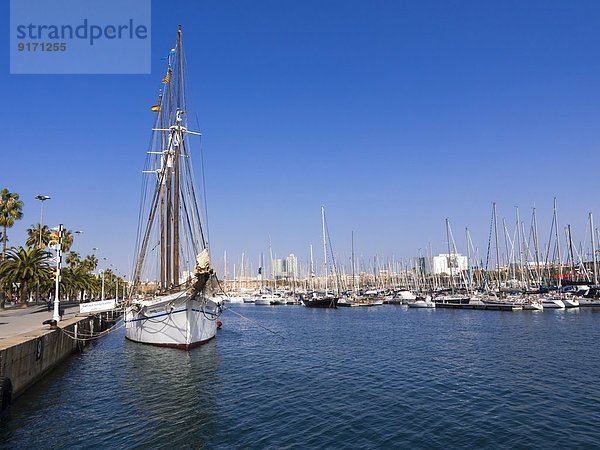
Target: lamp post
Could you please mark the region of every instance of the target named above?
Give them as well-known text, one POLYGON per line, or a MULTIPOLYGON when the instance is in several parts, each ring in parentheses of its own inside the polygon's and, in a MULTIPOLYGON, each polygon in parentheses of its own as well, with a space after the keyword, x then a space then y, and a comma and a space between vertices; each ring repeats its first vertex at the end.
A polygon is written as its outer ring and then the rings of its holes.
MULTIPOLYGON (((42 247, 42 240, 43 218, 43 205, 45 201, 50 199, 51 197, 44 195, 38 195, 34 198, 41 201, 40 202, 40 217, 39 238, 38 245, 41 250, 42 247)), ((36 285, 36 305, 39 301, 39 280, 36 285)))
POLYGON ((37 195, 34 199, 40 200, 41 204, 40 211, 40 219, 39 240, 38 245, 41 249, 42 245, 42 238, 43 218, 43 205, 45 201, 51 199, 51 197, 44 195, 37 195))
POLYGON ((55 290, 54 309, 54 313, 53 318, 57 323, 61 320, 59 304, 60 302, 59 292, 60 280, 60 276, 62 256, 62 243, 63 225, 59 224, 57 231, 58 231, 58 241, 56 245, 57 252, 56 261, 55 290))
MULTIPOLYGON (((105 299, 105 270, 107 269, 103 269, 102 274, 101 296, 101 301, 104 301, 105 299)), ((105 257, 102 259, 106 261, 109 259, 105 257)))

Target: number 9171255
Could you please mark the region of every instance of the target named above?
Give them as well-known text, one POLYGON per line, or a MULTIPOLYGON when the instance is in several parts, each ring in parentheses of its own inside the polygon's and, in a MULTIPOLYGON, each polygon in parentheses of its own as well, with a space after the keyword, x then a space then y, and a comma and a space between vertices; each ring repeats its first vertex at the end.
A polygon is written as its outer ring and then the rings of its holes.
POLYGON ((66 51, 67 47, 66 43, 57 43, 35 42, 20 42, 17 46, 18 51, 37 52, 59 52, 66 51))

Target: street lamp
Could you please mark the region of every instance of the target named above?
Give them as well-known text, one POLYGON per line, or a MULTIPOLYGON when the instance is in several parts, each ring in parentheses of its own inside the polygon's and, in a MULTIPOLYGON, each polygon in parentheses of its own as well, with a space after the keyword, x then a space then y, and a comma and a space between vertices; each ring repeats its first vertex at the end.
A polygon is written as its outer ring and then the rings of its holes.
MULTIPOLYGON (((41 201, 40 215, 39 238, 38 244, 38 246, 41 250, 42 246, 42 240, 43 218, 43 205, 45 201, 50 199, 51 197, 44 195, 38 195, 34 198, 41 201)), ((36 284, 36 305, 38 304, 39 300, 39 280, 36 284)))
MULTIPOLYGON (((102 273, 102 277, 101 296, 101 300, 104 301, 105 299, 105 270, 107 269, 103 269, 102 273)), ((105 257, 102 259, 106 261, 109 259, 105 257)))
POLYGON ((39 238, 39 242, 38 244, 41 249, 42 246, 42 237, 43 217, 43 205, 45 201, 51 199, 51 197, 44 195, 37 195, 34 199, 40 200, 41 204, 40 213, 40 221, 39 238))

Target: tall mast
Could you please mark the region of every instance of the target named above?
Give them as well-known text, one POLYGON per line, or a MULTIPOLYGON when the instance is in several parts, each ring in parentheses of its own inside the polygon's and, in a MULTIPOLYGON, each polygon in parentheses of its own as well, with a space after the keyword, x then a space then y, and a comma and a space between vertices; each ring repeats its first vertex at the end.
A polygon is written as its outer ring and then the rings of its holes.
POLYGON ((594 285, 598 284, 597 270, 596 245, 594 232, 593 219, 592 213, 590 211, 589 215, 589 219, 591 238, 592 251, 593 263, 594 281, 594 285))
MULTIPOLYGON (((224 254, 223 276, 225 283, 226 287, 227 285, 227 252, 225 249, 224 254)), ((227 286, 226 289, 227 291, 227 286)))
POLYGON ((259 289, 262 294, 263 283, 264 263, 264 259, 262 251, 259 258, 259 271, 258 271, 260 287, 259 288, 259 289))
MULTIPOLYGON (((523 254, 522 248, 524 244, 521 237, 521 230, 519 210, 518 205, 516 208, 516 221, 517 243, 519 267, 520 267, 521 282, 524 284, 525 282, 523 254)), ((516 257, 515 260, 516 263, 516 257)))
POLYGON ((323 241, 324 259, 325 287, 325 295, 327 295, 328 284, 327 280, 328 278, 327 257, 327 253, 325 223, 325 213, 323 205, 321 208, 322 214, 322 225, 323 241))
POLYGON ((314 290, 314 275, 315 277, 314 269, 313 252, 313 248, 311 243, 310 245, 310 272, 309 276, 311 281, 311 289, 314 290))
POLYGON ((571 269, 571 276, 574 281, 575 278, 575 264, 573 248, 573 244, 570 224, 568 224, 567 227, 567 233, 569 257, 571 269))
POLYGON ((555 233, 557 250, 558 264, 559 273, 558 274, 558 287, 560 288, 562 285, 562 264, 560 250, 560 241, 559 237, 557 212, 556 201, 556 197, 554 197, 554 206, 553 210, 554 210, 555 233))
MULTIPOLYGON (((166 280, 166 254, 165 231, 165 216, 166 212, 165 185, 165 180, 163 179, 159 186, 160 218, 159 225, 160 241, 160 289, 163 290, 167 287, 166 280)), ((163 118, 163 114, 160 110, 162 107, 163 92, 159 96, 159 110, 158 115, 157 128, 164 128, 163 118)), ((166 147, 166 134, 162 130, 160 133, 160 151, 162 152, 166 147)), ((161 164, 166 164, 165 156, 161 155, 161 164)))
POLYGON ((353 230, 351 235, 352 239, 351 245, 352 255, 352 259, 351 263, 352 269, 352 277, 353 297, 357 296, 356 295, 356 288, 355 275, 354 246, 354 235, 353 230))
POLYGON ((166 175, 166 194, 165 198, 166 206, 166 211, 165 224, 166 222, 165 233, 166 237, 165 242, 165 265, 166 277, 165 281, 167 288, 171 288, 172 274, 172 219, 173 215, 172 206, 172 172, 170 167, 168 167, 166 175))
POLYGON ((516 274, 514 271, 514 242, 510 239, 509 234, 507 227, 505 218, 503 218, 502 221, 504 233, 504 239, 506 252, 507 272, 507 282, 511 276, 511 265, 513 268, 512 278, 516 279, 516 274), (511 244, 509 248, 509 246, 509 239, 511 244))
POLYGON ((467 289, 470 290, 472 286, 472 282, 471 263, 471 253, 470 240, 470 236, 468 228, 465 228, 465 235, 467 250, 467 289))
POLYGON ((496 204, 497 203, 493 202, 493 212, 494 226, 495 234, 496 256, 496 267, 497 273, 498 289, 500 289, 500 268, 499 247, 498 238, 497 221, 496 208, 496 204))
POLYGON ((454 282, 452 268, 452 263, 453 265, 452 258, 449 228, 449 223, 448 218, 445 219, 446 225, 447 243, 448 251, 448 255, 447 262, 450 278, 451 291, 454 293, 454 282))
POLYGON ((183 145, 183 135, 181 128, 182 101, 181 96, 182 71, 183 67, 182 58, 182 31, 180 25, 178 29, 177 48, 177 60, 178 64, 177 75, 176 121, 177 133, 174 148, 174 183, 173 190, 174 202, 173 207, 174 211, 173 218, 173 284, 179 285, 179 253, 180 245, 179 226, 180 204, 180 146, 183 145))
POLYGON ((539 288, 541 285, 541 277, 540 266, 539 249, 538 232, 536 216, 536 210, 537 209, 533 208, 532 217, 532 224, 534 236, 534 249, 536 264, 536 274, 537 278, 536 282, 539 288))
POLYGON ((523 244, 523 259, 522 270, 524 273, 525 288, 529 291, 530 287, 531 276, 529 260, 530 251, 529 248, 529 244, 525 237, 525 230, 524 223, 525 222, 521 221, 521 241, 523 244))

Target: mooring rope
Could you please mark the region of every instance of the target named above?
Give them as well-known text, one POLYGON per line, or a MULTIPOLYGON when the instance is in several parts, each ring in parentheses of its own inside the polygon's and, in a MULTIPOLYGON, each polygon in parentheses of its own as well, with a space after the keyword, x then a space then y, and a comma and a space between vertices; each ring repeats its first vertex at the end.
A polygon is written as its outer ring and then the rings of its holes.
POLYGON ((260 328, 262 328, 270 332, 275 335, 279 336, 280 338, 285 339, 285 337, 279 333, 273 330, 272 330, 265 326, 241 314, 230 308, 224 308, 224 311, 230 311, 246 320, 250 321, 251 322, 255 325, 260 328))
MULTIPOLYGON (((124 321, 116 321, 115 324, 106 330, 96 333, 89 333, 85 331, 82 332, 78 331, 75 337, 75 332, 71 332, 59 327, 60 331, 70 338, 77 341, 89 341, 97 339, 104 336, 125 326, 124 321), (90 336, 88 337, 79 337, 79 335, 90 336)), ((100 320, 104 320, 101 317, 100 320)))

